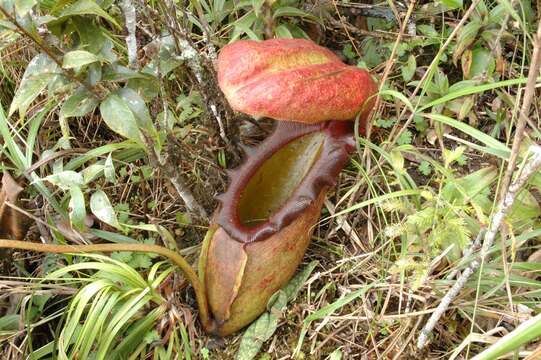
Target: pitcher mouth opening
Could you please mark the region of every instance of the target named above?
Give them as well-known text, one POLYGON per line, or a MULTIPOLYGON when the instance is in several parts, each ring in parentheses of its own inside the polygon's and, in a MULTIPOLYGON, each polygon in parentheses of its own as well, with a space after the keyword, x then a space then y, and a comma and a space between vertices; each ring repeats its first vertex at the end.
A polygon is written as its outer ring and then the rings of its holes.
POLYGON ((323 189, 334 185, 339 174, 346 162, 349 154, 355 147, 352 122, 340 121, 329 121, 311 125, 293 122, 281 121, 277 126, 273 133, 256 148, 247 150, 247 158, 241 166, 229 172, 230 184, 226 192, 217 197, 222 204, 215 221, 235 240, 244 243, 264 240, 276 233, 296 219, 306 208, 312 204, 323 189))

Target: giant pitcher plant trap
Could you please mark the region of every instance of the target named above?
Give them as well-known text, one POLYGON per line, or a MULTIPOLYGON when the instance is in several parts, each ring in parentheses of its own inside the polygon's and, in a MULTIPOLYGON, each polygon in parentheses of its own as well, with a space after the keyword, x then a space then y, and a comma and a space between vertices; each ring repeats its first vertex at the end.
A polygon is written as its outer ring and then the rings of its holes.
POLYGON ((263 312, 270 297, 287 283, 300 263, 309 244, 313 230, 319 219, 322 205, 327 192, 331 188, 355 147, 353 118, 359 116, 361 133, 365 126, 378 87, 366 71, 344 64, 334 53, 307 40, 292 39, 260 41, 238 41, 223 48, 218 59, 218 78, 220 87, 233 109, 257 118, 268 117, 278 121, 272 134, 256 148, 247 148, 243 164, 229 173, 229 186, 226 192, 218 197, 220 204, 213 217, 201 251, 198 275, 179 254, 160 246, 137 244, 54 245, 12 240, 0 240, 0 248, 16 248, 43 252, 68 253, 122 251, 153 252, 169 258, 181 269, 194 288, 199 308, 200 319, 205 330, 215 335, 226 336, 243 328, 263 312))

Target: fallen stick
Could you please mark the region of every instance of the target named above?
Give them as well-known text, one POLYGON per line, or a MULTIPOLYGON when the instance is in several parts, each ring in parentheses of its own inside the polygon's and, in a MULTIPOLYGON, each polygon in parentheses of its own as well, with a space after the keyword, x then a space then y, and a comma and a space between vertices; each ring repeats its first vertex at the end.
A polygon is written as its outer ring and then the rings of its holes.
POLYGON ((492 246, 497 235, 500 227, 506 215, 513 204, 518 194, 530 176, 537 172, 541 167, 541 146, 532 146, 529 151, 534 154, 527 162, 517 179, 511 185, 507 193, 498 206, 499 209, 493 217, 492 223, 486 233, 480 255, 469 264, 464 270, 453 286, 444 297, 423 328, 417 342, 417 348, 422 349, 426 344, 429 335, 437 324, 439 320, 454 299, 459 293, 470 277, 479 267, 492 246))

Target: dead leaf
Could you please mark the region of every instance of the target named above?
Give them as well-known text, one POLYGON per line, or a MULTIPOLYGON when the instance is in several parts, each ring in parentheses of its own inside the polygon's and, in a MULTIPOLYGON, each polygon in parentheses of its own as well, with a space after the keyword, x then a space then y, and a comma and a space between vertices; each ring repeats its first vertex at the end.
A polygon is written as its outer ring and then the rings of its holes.
MULTIPOLYGON (((90 243, 98 237, 88 232, 80 232, 74 229, 71 225, 69 221, 59 218, 55 221, 56 225, 58 231, 63 237, 71 242, 78 244, 86 244, 90 243)), ((85 225, 89 228, 94 225, 94 218, 88 214, 85 218, 85 225)))
POLYGON ((16 204, 18 200, 19 194, 24 190, 12 177, 9 173, 4 172, 2 179, 0 193, 0 237, 20 240, 24 237, 25 233, 24 219, 22 214, 10 207, 7 203, 16 204))

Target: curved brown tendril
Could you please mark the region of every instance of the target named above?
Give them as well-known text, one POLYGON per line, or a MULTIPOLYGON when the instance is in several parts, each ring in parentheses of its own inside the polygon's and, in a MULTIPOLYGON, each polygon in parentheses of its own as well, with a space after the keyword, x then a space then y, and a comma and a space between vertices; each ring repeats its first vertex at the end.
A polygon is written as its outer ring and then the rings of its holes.
POLYGON ((249 149, 245 162, 239 168, 229 171, 230 184, 226 192, 216 197, 222 204, 216 216, 216 222, 233 238, 243 244, 266 239, 288 225, 316 199, 322 189, 327 186, 333 186, 338 175, 347 161, 349 154, 354 148, 353 123, 344 121, 329 121, 311 125, 293 122, 280 121, 272 135, 254 149, 249 149), (323 133, 323 147, 320 155, 287 201, 264 222, 254 226, 246 226, 241 220, 239 214, 239 205, 244 190, 251 179, 264 162, 271 158, 276 152, 296 139, 315 132, 323 133))
POLYGON ((209 312, 205 289, 201 283, 195 271, 181 255, 169 249, 157 245, 135 244, 104 244, 82 245, 64 245, 44 244, 13 240, 0 239, 0 248, 7 248, 49 253, 72 253, 76 254, 104 252, 127 251, 149 253, 155 253, 167 258, 177 266, 183 273, 194 289, 199 311, 199 315, 202 325, 206 332, 211 333, 215 332, 215 323, 211 318, 209 312))

